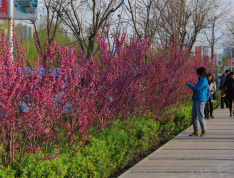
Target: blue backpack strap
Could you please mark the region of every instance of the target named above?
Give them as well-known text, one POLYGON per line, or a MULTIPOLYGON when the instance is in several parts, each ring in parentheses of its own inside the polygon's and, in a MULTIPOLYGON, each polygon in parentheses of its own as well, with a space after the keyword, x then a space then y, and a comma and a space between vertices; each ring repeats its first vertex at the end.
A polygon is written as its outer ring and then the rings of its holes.
POLYGON ((209 101, 210 95, 210 87, 208 83, 207 90, 207 101, 209 101))

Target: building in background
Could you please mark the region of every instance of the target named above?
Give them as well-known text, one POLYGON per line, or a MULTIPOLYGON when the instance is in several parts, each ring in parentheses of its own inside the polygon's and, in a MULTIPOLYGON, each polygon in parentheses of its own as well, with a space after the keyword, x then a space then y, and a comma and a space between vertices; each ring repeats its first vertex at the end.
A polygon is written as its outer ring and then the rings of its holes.
POLYGON ((2 33, 3 31, 6 36, 8 35, 8 30, 5 25, 3 21, 0 21, 0 29, 2 33))
MULTIPOLYGON (((231 49, 229 48, 225 48, 227 49, 223 49, 223 58, 224 56, 227 57, 231 57, 231 49)), ((232 57, 234 57, 234 49, 232 49, 232 57)))
POLYGON ((23 32, 24 40, 26 40, 28 36, 28 25, 24 25, 23 28, 23 32))
MULTIPOLYGON (((203 53, 203 57, 209 57, 209 47, 207 46, 203 46, 203 53)), ((201 55, 202 51, 201 49, 202 47, 200 46, 196 46, 195 48, 195 52, 196 56, 202 56, 202 53, 201 55)))
POLYGON ((29 25, 24 25, 22 22, 16 25, 16 33, 20 33, 20 30, 22 30, 24 40, 26 40, 28 38, 33 38, 34 36, 35 31, 34 27, 29 25))
POLYGON ((33 38, 34 36, 35 30, 33 26, 28 26, 28 37, 33 38))
POLYGON ((209 55, 209 47, 208 46, 204 46, 203 49, 203 53, 204 57, 208 57, 209 55))
POLYGON ((69 37, 69 33, 67 28, 63 27, 61 29, 61 33, 63 33, 63 37, 68 38, 69 37))
POLYGON ((31 38, 29 39, 33 38, 35 30, 34 27, 33 27, 29 25, 24 25, 24 40, 28 39, 26 38, 31 38))
POLYGON ((186 38, 185 37, 183 48, 183 50, 187 50, 189 43, 188 39, 186 38))
POLYGON ((192 57, 196 56, 196 54, 194 50, 191 50, 190 55, 192 57))

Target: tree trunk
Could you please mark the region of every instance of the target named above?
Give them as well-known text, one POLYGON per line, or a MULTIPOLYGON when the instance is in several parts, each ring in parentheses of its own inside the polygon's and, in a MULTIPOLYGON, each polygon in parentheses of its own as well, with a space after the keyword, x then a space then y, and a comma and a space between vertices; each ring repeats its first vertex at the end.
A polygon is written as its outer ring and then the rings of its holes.
POLYGON ((215 41, 215 37, 214 30, 215 22, 213 22, 212 31, 212 41, 211 50, 212 60, 213 62, 214 54, 214 49, 215 41))

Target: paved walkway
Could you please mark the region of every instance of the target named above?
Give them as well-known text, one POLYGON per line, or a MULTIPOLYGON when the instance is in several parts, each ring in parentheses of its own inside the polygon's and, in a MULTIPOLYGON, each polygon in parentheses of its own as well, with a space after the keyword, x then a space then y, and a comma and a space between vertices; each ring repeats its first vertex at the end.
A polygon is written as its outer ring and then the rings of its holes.
POLYGON ((215 118, 207 121, 207 137, 203 138, 199 137, 190 137, 188 136, 193 130, 192 126, 181 133, 174 139, 164 145, 130 169, 120 176, 119 178, 147 178, 151 177, 166 178, 216 178, 221 177, 230 178, 234 178, 234 117, 230 117, 228 109, 217 109, 214 113, 215 118))

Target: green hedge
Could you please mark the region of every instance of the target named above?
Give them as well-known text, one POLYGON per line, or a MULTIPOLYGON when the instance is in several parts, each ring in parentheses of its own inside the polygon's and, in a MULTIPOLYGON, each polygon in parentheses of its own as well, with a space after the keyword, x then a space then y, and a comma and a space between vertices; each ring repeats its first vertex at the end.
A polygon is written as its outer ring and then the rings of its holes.
MULTIPOLYGON (((60 157, 53 160, 41 162, 36 161, 34 155, 31 154, 26 156, 25 160, 21 163, 15 163, 7 168, 0 166, 0 177, 6 178, 15 177, 57 177, 55 178, 64 177, 101 177, 103 178, 108 177, 116 171, 128 165, 128 160, 138 157, 138 155, 144 153, 151 148, 159 143, 160 137, 163 137, 162 141, 167 141, 174 137, 173 135, 183 130, 191 125, 191 112, 192 104, 191 102, 187 102, 179 109, 175 115, 171 116, 167 122, 157 122, 153 120, 137 117, 131 120, 122 122, 121 120, 114 121, 110 128, 107 128, 103 130, 96 136, 84 147, 77 153, 75 157, 70 157, 72 151, 68 149, 60 157)), ((219 101, 215 101, 214 106, 215 107, 219 106, 219 101)), ((42 153, 38 152, 36 156, 43 157, 42 153)))

